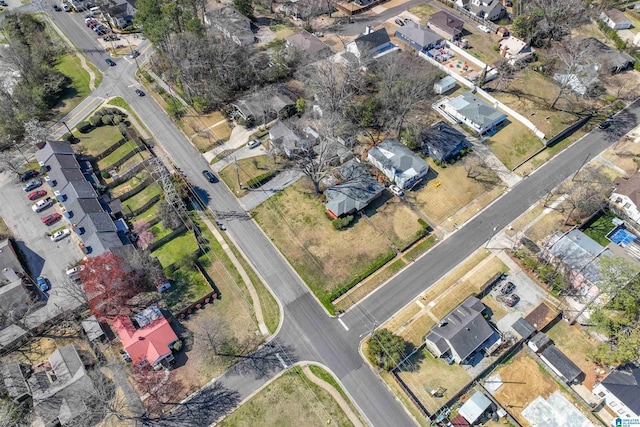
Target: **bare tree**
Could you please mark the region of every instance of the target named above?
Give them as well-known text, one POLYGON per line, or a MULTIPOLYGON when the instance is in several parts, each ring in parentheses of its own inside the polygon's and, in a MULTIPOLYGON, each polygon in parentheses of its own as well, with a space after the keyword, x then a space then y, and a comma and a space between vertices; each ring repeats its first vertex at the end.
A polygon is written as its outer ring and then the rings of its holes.
POLYGON ((24 123, 24 138, 27 143, 31 145, 35 145, 41 142, 46 141, 49 131, 38 119, 32 119, 24 123))
POLYGON ((358 67, 353 65, 344 65, 339 63, 327 61, 315 64, 303 71, 302 80, 307 82, 315 91, 315 95, 320 103, 325 109, 329 113, 337 112, 342 113, 346 105, 352 101, 353 95, 362 91, 364 84, 364 80, 358 67))
POLYGON ((313 146, 307 145, 301 148, 298 152, 294 154, 295 169, 299 171, 312 183, 315 194, 320 194, 320 182, 331 173, 338 158, 333 144, 336 143, 322 136, 317 145, 313 146))
POLYGON ((559 186, 556 193, 559 195, 564 195, 564 201, 569 204, 570 209, 566 219, 567 223, 573 217, 581 218, 586 217, 592 214, 602 207, 611 188, 611 183, 606 176, 596 169, 588 169, 584 175, 578 180, 568 180, 559 186))
POLYGON ((583 0, 531 0, 526 2, 517 2, 517 17, 514 21, 512 31, 519 37, 523 39, 529 44, 539 47, 545 46, 551 41, 560 41, 575 28, 583 23, 588 18, 583 0))
POLYGON ((589 49, 585 49, 578 40, 572 39, 557 45, 554 49, 553 57, 559 61, 559 68, 556 73, 556 80, 559 85, 558 91, 550 106, 553 109, 560 98, 572 91, 586 93, 589 88, 598 78, 599 71, 602 67, 599 64, 598 59, 594 57, 589 49))
POLYGON ((16 155, 15 151, 4 149, 6 150, 0 151, 0 168, 8 170, 15 173, 19 173, 21 167, 25 160, 16 155))

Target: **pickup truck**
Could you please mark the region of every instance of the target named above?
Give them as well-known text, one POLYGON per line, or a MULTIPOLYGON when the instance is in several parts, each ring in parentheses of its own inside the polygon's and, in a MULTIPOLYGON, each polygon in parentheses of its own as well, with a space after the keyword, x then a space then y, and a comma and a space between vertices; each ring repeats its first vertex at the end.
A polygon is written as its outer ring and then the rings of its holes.
POLYGON ((53 199, 50 197, 46 197, 48 198, 43 199, 32 205, 32 210, 35 212, 40 212, 45 209, 53 205, 53 199))

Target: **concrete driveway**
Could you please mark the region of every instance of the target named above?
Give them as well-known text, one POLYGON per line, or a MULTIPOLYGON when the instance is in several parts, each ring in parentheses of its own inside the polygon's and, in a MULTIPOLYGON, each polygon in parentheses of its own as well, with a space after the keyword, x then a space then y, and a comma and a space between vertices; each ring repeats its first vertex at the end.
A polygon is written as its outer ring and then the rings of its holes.
MULTIPOLYGON (((83 258, 83 254, 75 242, 73 234, 58 242, 52 242, 46 233, 63 226, 70 226, 64 218, 51 226, 46 226, 41 222, 41 218, 57 211, 58 207, 55 205, 39 213, 34 213, 31 208, 33 202, 28 200, 25 193, 22 189, 23 184, 19 181, 14 173, 4 171, 0 176, 0 214, 6 223, 25 257, 29 274, 34 278, 41 275, 49 279, 52 288, 45 297, 45 306, 28 315, 26 321, 28 325, 35 326, 58 315, 62 311, 72 309, 80 305, 80 300, 70 297, 74 292, 66 287, 70 285, 65 273, 67 267, 83 258)), ((38 189, 43 189, 51 193, 46 183, 38 189)))

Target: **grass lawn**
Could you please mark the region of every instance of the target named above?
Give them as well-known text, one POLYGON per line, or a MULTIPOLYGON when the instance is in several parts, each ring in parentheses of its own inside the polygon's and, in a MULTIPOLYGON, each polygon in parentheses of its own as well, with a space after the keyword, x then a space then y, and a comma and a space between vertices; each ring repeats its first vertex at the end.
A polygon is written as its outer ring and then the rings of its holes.
POLYGON ((111 126, 101 126, 92 130, 91 132, 84 134, 74 129, 74 134, 80 141, 79 146, 84 148, 86 154, 94 156, 98 155, 102 153, 122 139, 122 136, 117 127, 111 126))
POLYGON ((332 397, 324 390, 310 381, 299 367, 294 367, 269 384, 219 423, 219 427, 300 426, 310 427, 339 426, 349 426, 353 425, 332 397))
POLYGON ((431 4, 428 3, 424 3, 419 5, 408 10, 411 13, 421 18, 423 25, 427 22, 431 15, 439 11, 440 9, 431 4))
POLYGON ((153 184, 148 186, 143 190, 139 193, 132 197, 122 202, 123 208, 129 209, 130 212, 135 211, 144 205, 150 200, 157 195, 161 195, 163 192, 161 188, 157 184, 153 184))
POLYGON ((464 368, 457 364, 447 365, 443 359, 434 358, 425 348, 415 353, 404 366, 398 371, 398 375, 407 385, 423 405, 432 413, 438 409, 453 395, 471 380, 471 376, 466 372, 464 368), (438 388, 443 386, 446 390, 443 398, 437 398, 431 395, 430 391, 438 388))
POLYGON ((636 143, 630 138, 629 140, 618 142, 608 149, 601 153, 602 157, 612 162, 624 170, 630 175, 634 174, 638 169, 638 160, 640 160, 640 144, 636 143))
POLYGON ((170 266, 178 262, 184 258, 190 256, 198 250, 198 246, 194 236, 189 230, 182 233, 152 252, 153 256, 157 257, 161 265, 165 268, 170 266))
POLYGON ((210 150, 219 144, 219 140, 225 142, 229 140, 232 130, 228 123, 224 121, 200 133, 191 140, 200 152, 205 152, 210 150))
POLYGON ((562 351, 586 374, 586 378, 583 384, 590 389, 593 387, 595 380, 595 371, 596 365, 588 359, 588 355, 597 348, 598 342, 587 334, 580 325, 576 324, 570 326, 567 322, 559 321, 547 332, 548 337, 553 340, 556 346, 562 351))
POLYGON ((389 239, 398 249, 402 250, 418 238, 418 234, 424 227, 418 222, 419 216, 408 206, 399 199, 390 195, 386 191, 383 195, 369 205, 365 210, 368 219, 377 231, 389 239))
MULTIPOLYGON (((467 177, 465 166, 476 157, 474 153, 469 153, 458 162, 445 168, 437 166, 429 159, 430 169, 426 184, 416 191, 408 192, 406 197, 416 204, 431 222, 433 226, 438 225, 461 209, 468 205, 471 201, 487 190, 485 184, 467 177)), ((498 177, 487 169, 488 173, 493 175, 492 179, 499 183, 498 177)))
MULTIPOLYGON (((280 165, 274 162, 272 157, 267 155, 256 156, 256 157, 241 159, 237 161, 240 180, 243 184, 256 177, 266 173, 271 170, 278 169, 280 165)), ((238 185, 238 177, 235 164, 231 163, 219 172, 219 176, 236 197, 242 197, 250 191, 244 188, 241 190, 238 185)))
POLYGON ((136 216, 132 219, 132 223, 134 223, 138 221, 142 221, 149 222, 153 219, 158 215, 158 203, 155 203, 148 209, 140 214, 136 216))
POLYGON ((491 320, 494 324, 507 314, 506 308, 505 310, 504 305, 496 300, 492 294, 486 296, 481 300, 485 306, 489 308, 492 314, 491 316, 491 320))
MULTIPOLYGON (((56 108, 58 116, 64 116, 79 104, 91 91, 89 86, 90 78, 89 74, 82 68, 80 59, 74 53, 68 53, 59 58, 58 62, 54 68, 59 71, 71 79, 71 84, 64 92, 56 108)), ((97 77, 100 73, 95 71, 97 77)), ((96 81, 96 87, 100 83, 96 81)))
POLYGON ((557 210, 551 210, 549 213, 545 214, 532 225, 525 233, 526 237, 537 243, 541 243, 544 239, 557 230, 563 231, 565 222, 568 211, 564 212, 557 210))
POLYGON ((151 154, 146 150, 144 151, 139 151, 137 155, 133 156, 126 161, 116 168, 119 173, 123 173, 127 171, 132 167, 144 160, 151 158, 151 154))
POLYGON ((494 46, 498 46, 501 37, 495 34, 487 34, 481 31, 476 26, 465 25, 465 29, 462 36, 469 41, 469 45, 465 52, 479 59, 486 64, 490 65, 502 59, 498 51, 494 50, 494 46))
POLYGON ((502 128, 495 134, 483 142, 485 143, 507 168, 512 169, 544 146, 541 140, 534 135, 533 132, 520 123, 509 117, 502 128))
POLYGON ((107 170, 111 168, 114 164, 133 151, 137 149, 137 144, 133 141, 128 141, 118 148, 106 157, 98 161, 98 168, 101 170, 107 170))
POLYGON ((326 306, 330 306, 329 300, 332 292, 349 282, 359 274, 369 269, 374 261, 387 256, 391 250, 386 239, 377 235, 370 225, 362 219, 355 220, 351 225, 341 231, 335 230, 327 216, 322 200, 309 189, 305 181, 300 181, 262 204, 252 211, 252 215, 310 288, 326 306))
POLYGON ((605 236, 615 228, 615 226, 612 221, 616 217, 612 212, 608 212, 603 214, 597 219, 586 229, 584 231, 585 234, 590 237, 603 246, 607 246, 611 241, 605 236))
POLYGON ((143 182, 149 175, 149 174, 146 170, 142 170, 125 182, 115 187, 110 190, 111 195, 113 198, 117 198, 121 195, 135 188, 143 182))
POLYGON ((154 238, 153 241, 155 242, 168 235, 172 232, 172 230, 164 227, 161 222, 159 222, 148 229, 153 234, 154 238))
POLYGON ((211 292, 212 288, 203 276, 195 269, 190 270, 182 268, 172 273, 170 278, 172 282, 172 287, 166 292, 162 294, 164 299, 172 313, 176 313, 202 298, 211 292))

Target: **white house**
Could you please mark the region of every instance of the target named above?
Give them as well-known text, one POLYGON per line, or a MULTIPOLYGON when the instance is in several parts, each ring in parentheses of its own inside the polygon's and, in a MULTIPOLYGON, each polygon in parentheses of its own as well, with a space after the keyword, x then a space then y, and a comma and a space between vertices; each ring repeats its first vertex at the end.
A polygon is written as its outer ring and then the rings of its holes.
POLYGON ((475 15, 488 21, 493 21, 497 20, 501 18, 505 12, 505 10, 500 0, 470 0, 470 1, 467 7, 471 13, 475 15))
POLYGON ((382 142, 377 146, 369 150, 367 157, 368 161, 387 176, 391 182, 395 182, 401 189, 409 189, 425 176, 426 176, 429 170, 429 166, 423 159, 412 152, 409 148, 395 140, 388 139, 382 142))
POLYGON ((481 99, 470 91, 466 91, 456 98, 449 100, 440 107, 444 112, 482 135, 494 129, 499 125, 506 120, 507 116, 481 99))
POLYGON ((442 94, 452 89, 456 86, 456 82, 455 78, 451 76, 447 76, 440 80, 434 84, 434 91, 438 94, 442 94))
POLYGON ((354 54, 357 58, 361 58, 363 56, 368 56, 375 59, 387 54, 393 51, 398 50, 398 46, 394 45, 391 41, 385 27, 373 32, 371 27, 367 26, 364 34, 361 35, 346 45, 346 51, 354 54))
POLYGON ((617 178, 615 182, 616 186, 609 198, 610 204, 615 209, 624 212, 629 219, 640 224, 640 173, 636 173, 628 179, 621 178, 617 178))
POLYGON ((617 9, 611 9, 602 12, 599 17, 604 23, 612 29, 616 30, 629 29, 632 25, 632 23, 628 17, 624 13, 617 9))
POLYGON ((532 60, 534 55, 534 50, 525 42, 513 36, 502 39, 499 43, 499 49, 501 56, 505 57, 510 65, 514 65, 532 60))
POLYGON ((635 367, 627 370, 617 369, 613 371, 599 383, 596 383, 592 393, 600 398, 604 399, 606 405, 621 418, 636 418, 640 417, 640 399, 637 398, 640 394, 640 368, 635 367))

